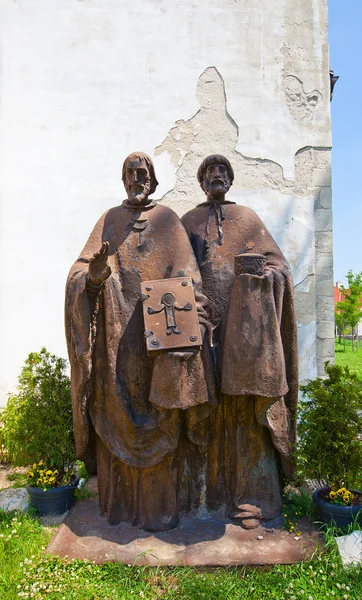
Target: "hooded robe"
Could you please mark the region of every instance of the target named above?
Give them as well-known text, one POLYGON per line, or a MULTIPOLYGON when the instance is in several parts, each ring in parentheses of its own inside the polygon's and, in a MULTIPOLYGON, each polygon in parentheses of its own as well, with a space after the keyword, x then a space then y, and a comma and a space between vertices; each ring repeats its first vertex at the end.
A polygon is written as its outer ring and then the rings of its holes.
POLYGON ((223 504, 228 506, 230 515, 241 517, 274 518, 280 511, 282 506, 280 485, 280 465, 289 478, 293 475, 292 445, 295 441, 296 408, 298 389, 297 335, 294 308, 292 275, 285 257, 260 219, 253 210, 228 201, 205 202, 183 216, 182 222, 188 234, 201 272, 203 292, 208 299, 207 312, 213 333, 213 347, 217 356, 219 387, 219 406, 210 416, 210 443, 208 451, 208 477, 207 496, 209 506, 216 508, 223 504), (266 256, 266 272, 263 276, 244 274, 235 277, 234 256, 248 251, 266 256))
POLYGON ((203 346, 203 361, 199 353, 184 361, 178 353, 166 352, 148 354, 146 348, 140 286, 141 281, 187 276, 193 279, 199 321, 206 325, 205 299, 200 292, 201 282, 196 262, 187 236, 177 215, 170 209, 151 202, 144 206, 135 206, 124 200, 122 205, 109 210, 98 221, 80 256, 71 269, 66 286, 66 333, 71 369, 73 416, 77 456, 90 465, 96 456, 100 507, 110 522, 127 521, 151 530, 169 529, 177 524, 179 511, 190 509, 199 496, 196 464, 206 445, 204 420, 210 410, 209 399, 205 381, 205 370, 212 372, 212 356, 203 346), (105 241, 109 242, 108 263, 112 273, 99 289, 88 283, 88 261, 105 241))

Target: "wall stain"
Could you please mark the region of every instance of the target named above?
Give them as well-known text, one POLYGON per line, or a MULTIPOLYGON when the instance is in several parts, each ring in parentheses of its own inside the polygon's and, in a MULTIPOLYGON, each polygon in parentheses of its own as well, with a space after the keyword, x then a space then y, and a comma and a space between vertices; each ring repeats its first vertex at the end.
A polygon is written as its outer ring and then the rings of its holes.
POLYGON ((317 89, 310 92, 305 92, 303 86, 303 82, 297 77, 293 75, 288 75, 283 80, 283 88, 285 96, 285 101, 290 113, 295 119, 304 120, 312 120, 314 112, 323 97, 317 89))

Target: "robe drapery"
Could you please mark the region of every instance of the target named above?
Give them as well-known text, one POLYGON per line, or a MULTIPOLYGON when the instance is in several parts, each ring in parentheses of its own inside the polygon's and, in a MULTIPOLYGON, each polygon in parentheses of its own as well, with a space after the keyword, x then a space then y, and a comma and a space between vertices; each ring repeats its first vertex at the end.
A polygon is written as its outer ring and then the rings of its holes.
POLYGON ((197 495, 197 475, 188 466, 189 444, 196 453, 205 449, 204 421, 213 402, 212 392, 209 398, 204 377, 212 377, 212 358, 205 344, 201 352, 186 360, 168 353, 148 355, 145 344, 140 281, 189 276, 193 281, 200 324, 207 324, 199 272, 188 238, 177 215, 170 209, 153 203, 140 207, 132 207, 126 200, 122 205, 109 210, 100 218, 68 276, 66 292, 66 332, 71 371, 74 430, 78 457, 88 464, 97 453, 100 506, 112 523, 126 520, 149 529, 166 529, 177 524, 179 510, 190 508, 197 495), (97 293, 90 293, 87 284, 89 260, 105 241, 109 242, 108 264, 112 273, 97 293), (174 385, 170 386, 170 376, 175 378, 174 385))
POLYGON ((213 346, 217 356, 219 384, 219 407, 210 415, 209 424, 210 433, 208 479, 208 504, 214 508, 225 502, 233 513, 241 515, 245 504, 260 507, 262 518, 275 517, 281 507, 279 472, 280 461, 286 476, 293 475, 292 446, 295 440, 298 385, 297 337, 294 308, 292 275, 287 261, 265 226, 253 210, 229 201, 211 203, 205 202, 183 216, 182 221, 193 247, 202 277, 202 290, 208 300, 207 311, 213 332, 213 346), (266 274, 261 276, 245 274, 235 277, 234 256, 249 251, 266 256, 266 274))

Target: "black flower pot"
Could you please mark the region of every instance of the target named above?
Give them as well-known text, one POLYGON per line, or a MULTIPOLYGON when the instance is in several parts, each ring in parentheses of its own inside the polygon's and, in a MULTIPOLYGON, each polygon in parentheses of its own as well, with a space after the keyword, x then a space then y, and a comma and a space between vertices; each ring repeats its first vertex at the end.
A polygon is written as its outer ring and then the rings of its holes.
POLYGON ((35 487, 29 486, 26 488, 30 496, 32 504, 42 516, 50 514, 62 514, 71 508, 74 501, 74 494, 78 484, 79 478, 67 485, 62 486, 44 491, 43 489, 35 487))
MULTIPOLYGON (((345 527, 349 525, 357 519, 358 522, 362 523, 362 505, 350 506, 342 506, 335 504, 333 504, 321 499, 320 495, 323 490, 316 490, 313 494, 313 501, 317 507, 320 518, 324 523, 330 523, 333 521, 340 527, 345 527)), ((360 495, 361 492, 354 490, 349 490, 360 495)))

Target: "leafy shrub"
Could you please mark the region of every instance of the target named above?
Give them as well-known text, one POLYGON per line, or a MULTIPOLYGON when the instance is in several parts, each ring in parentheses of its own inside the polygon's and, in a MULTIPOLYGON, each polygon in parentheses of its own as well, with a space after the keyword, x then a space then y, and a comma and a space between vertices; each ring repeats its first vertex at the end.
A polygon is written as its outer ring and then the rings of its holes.
POLYGON ((357 376, 349 371, 348 367, 332 365, 327 362, 325 366, 327 378, 318 378, 301 387, 303 398, 299 405, 298 415, 299 417, 297 453, 297 460, 300 473, 303 477, 327 483, 332 487, 340 488, 344 486, 349 488, 361 485, 362 455, 362 443, 361 439, 362 429, 362 388, 357 376))
POLYGON ((56 468, 62 471, 68 466, 72 466, 76 462, 72 417, 70 381, 66 373, 66 361, 50 353, 43 347, 39 353, 30 353, 21 371, 17 394, 10 395, 6 406, 1 413, 0 419, 3 423, 2 438, 8 452, 11 463, 18 466, 24 466, 44 460, 49 467, 56 468))
MULTIPOLYGON (((0 463, 7 463, 9 459, 8 452, 5 445, 4 432, 4 426, 2 422, 1 422, 0 423, 0 463)), ((0 409, 0 421, 1 421, 1 411, 0 409)))

